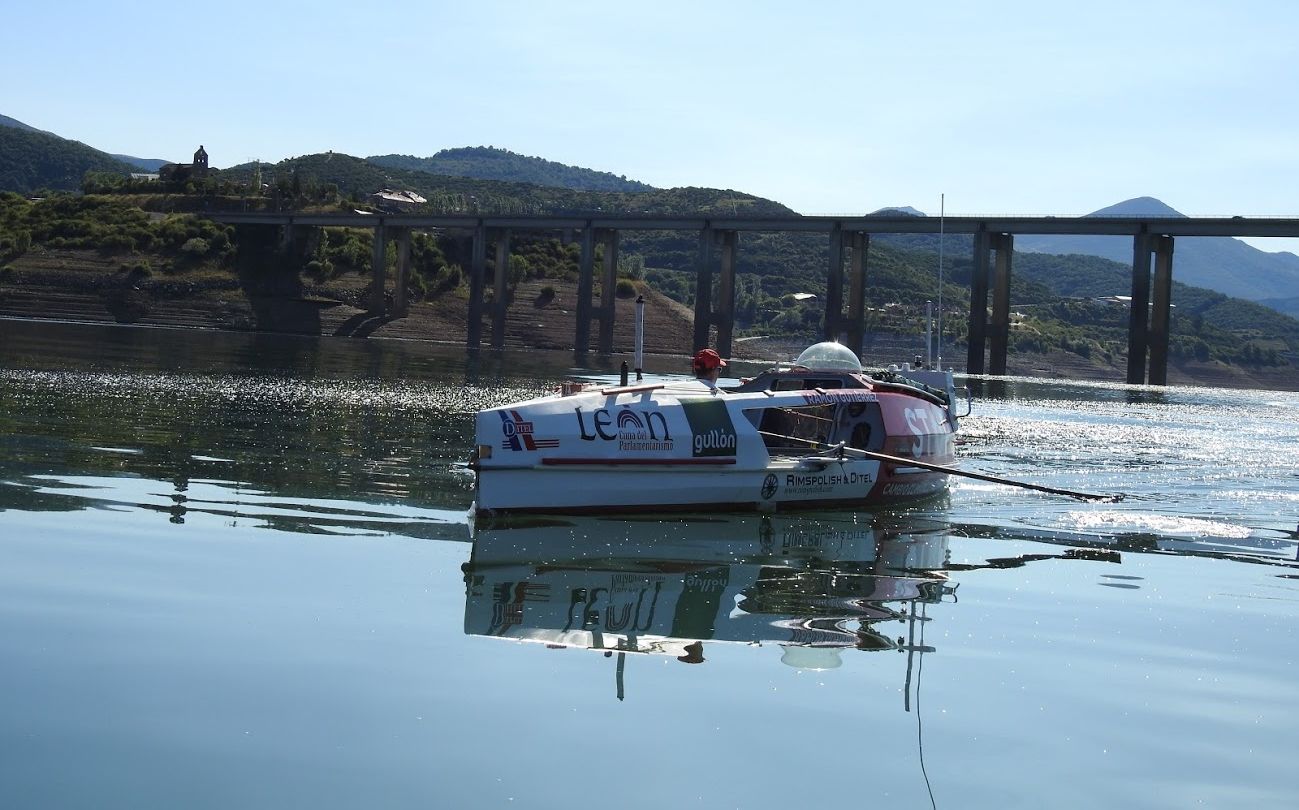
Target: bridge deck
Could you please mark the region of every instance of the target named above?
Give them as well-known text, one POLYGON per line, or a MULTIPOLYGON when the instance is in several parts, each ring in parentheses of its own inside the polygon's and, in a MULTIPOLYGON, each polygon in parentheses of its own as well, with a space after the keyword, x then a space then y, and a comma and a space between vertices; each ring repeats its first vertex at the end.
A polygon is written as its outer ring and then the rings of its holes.
POLYGON ((958 217, 876 216, 696 217, 594 214, 588 215, 507 215, 313 214, 247 212, 215 212, 201 215, 224 224, 269 225, 474 229, 480 227, 543 231, 573 229, 648 230, 698 231, 707 228, 719 231, 813 232, 828 233, 836 229, 846 232, 928 234, 945 233, 968 234, 979 232, 1049 235, 1135 235, 1143 233, 1174 236, 1299 237, 1299 218, 1263 217, 958 217))

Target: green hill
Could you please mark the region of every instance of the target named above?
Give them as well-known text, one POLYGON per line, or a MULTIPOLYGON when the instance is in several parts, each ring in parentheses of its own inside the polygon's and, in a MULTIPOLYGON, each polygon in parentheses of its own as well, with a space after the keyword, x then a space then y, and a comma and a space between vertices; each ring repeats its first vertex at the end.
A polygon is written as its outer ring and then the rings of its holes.
POLYGON ((1294 297, 1290 298, 1284 298, 1264 299, 1257 302, 1270 308, 1295 318, 1299 318, 1299 297, 1294 297))
POLYGON ((480 146, 441 150, 432 156, 421 158, 404 155, 371 156, 367 160, 381 166, 423 172, 430 174, 524 183, 588 191, 639 192, 655 190, 651 186, 616 175, 519 154, 503 149, 480 146))
POLYGON ((30 194, 42 189, 71 191, 79 189, 84 175, 89 171, 111 172, 126 174, 139 169, 79 142, 64 139, 41 131, 10 126, 0 126, 0 191, 10 191, 22 194, 30 194))
MULTIPOLYGON (((361 200, 367 195, 385 188, 415 191, 428 200, 425 210, 430 213, 551 214, 586 215, 617 212, 652 214, 709 214, 789 215, 794 212, 779 203, 734 191, 696 188, 654 189, 647 191, 600 192, 513 181, 491 180, 451 175, 437 175, 413 169, 385 166, 341 153, 325 153, 292 158, 261 168, 263 181, 287 188, 295 185, 309 193, 331 187, 344 196, 361 200)), ((219 172, 221 179, 247 181, 254 168, 249 163, 219 172)))
MULTIPOLYGON (((1229 296, 1213 290, 1174 281, 1172 291, 1171 329, 1173 334, 1203 336, 1208 331, 1228 341, 1235 340, 1243 346, 1251 341, 1281 340, 1287 345, 1282 353, 1299 352, 1299 321, 1265 305, 1229 296)), ((1014 257, 1014 273, 1026 286, 1017 286, 1012 282, 1012 306, 1041 307, 1064 298, 1088 300, 1109 296, 1130 296, 1132 272, 1130 266, 1093 256, 1016 253, 1014 257)), ((1127 330, 1127 306, 1122 305, 1122 329, 1127 330)), ((1114 305, 1101 303, 1102 308, 1115 309, 1114 305)))

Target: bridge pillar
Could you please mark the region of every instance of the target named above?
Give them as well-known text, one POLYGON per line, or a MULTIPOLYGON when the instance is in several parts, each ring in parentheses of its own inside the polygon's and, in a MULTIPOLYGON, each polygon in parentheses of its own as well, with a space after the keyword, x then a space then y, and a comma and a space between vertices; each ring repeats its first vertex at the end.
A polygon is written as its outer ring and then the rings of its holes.
POLYGON ((481 343, 483 304, 483 291, 485 284, 486 258, 488 235, 486 225, 480 220, 473 232, 471 254, 469 306, 466 343, 469 348, 478 348, 481 343))
POLYGON ((841 224, 836 222, 831 229, 829 237, 829 263, 825 301, 824 330, 824 339, 828 341, 839 341, 842 316, 843 279, 843 234, 841 224))
POLYGON ((854 230, 849 237, 850 256, 849 279, 848 323, 846 330, 847 347, 860 358, 863 349, 865 325, 865 296, 867 261, 870 238, 868 233, 854 230))
POLYGON ((509 229, 493 229, 495 240, 495 272, 493 296, 491 347, 503 349, 508 307, 508 289, 511 234, 509 229))
POLYGON ((1149 384, 1154 385, 1167 385, 1167 365, 1170 329, 1171 292, 1173 248, 1173 236, 1158 236, 1153 238, 1155 261, 1154 271, 1153 304, 1150 321, 1149 346, 1149 384))
POLYGON ((291 224, 287 224, 280 227, 280 249, 287 262, 294 263, 302 263, 318 244, 318 239, 321 229, 316 227, 291 224))
POLYGON ((972 374, 983 374, 985 370, 985 354, 987 337, 987 302, 990 265, 991 235, 981 224, 973 237, 973 255, 970 304, 968 328, 967 373, 972 374))
POLYGON ((393 311, 395 315, 404 316, 408 314, 409 307, 408 300, 408 288, 410 268, 411 228, 397 228, 395 232, 397 248, 397 261, 393 311))
POLYGON ((387 230, 380 219, 374 230, 372 258, 372 274, 368 310, 371 315, 381 316, 385 314, 386 305, 385 298, 387 230))
POLYGON ((598 337, 598 349, 601 354, 613 354, 614 331, 616 308, 616 293, 618 253, 620 233, 617 229, 607 229, 602 232, 603 251, 601 284, 600 325, 598 337))
POLYGON ((732 354, 736 292, 736 266, 738 243, 738 232, 734 230, 721 231, 721 249, 718 290, 719 296, 714 317, 717 325, 717 351, 724 359, 732 354))
POLYGON ((1144 228, 1134 238, 1134 252, 1129 324, 1129 345, 1126 383, 1139 385, 1145 382, 1146 361, 1149 337, 1147 324, 1150 292, 1150 270, 1151 236, 1144 228))
POLYGON ((712 290, 712 260, 715 232, 711 225, 707 225, 699 232, 698 247, 696 259, 696 277, 693 348, 696 352, 709 346, 709 335, 712 318, 711 296, 712 290))
POLYGON ((1013 234, 1001 233, 993 236, 992 240, 996 256, 993 283, 992 315, 990 329, 989 373, 993 375, 1006 375, 1009 336, 1011 267, 1013 252, 1013 234))
POLYGON ((589 346, 592 311, 593 268, 595 244, 595 236, 594 229, 588 220, 582 231, 577 297, 575 343, 574 349, 577 354, 584 354, 589 351, 589 346))

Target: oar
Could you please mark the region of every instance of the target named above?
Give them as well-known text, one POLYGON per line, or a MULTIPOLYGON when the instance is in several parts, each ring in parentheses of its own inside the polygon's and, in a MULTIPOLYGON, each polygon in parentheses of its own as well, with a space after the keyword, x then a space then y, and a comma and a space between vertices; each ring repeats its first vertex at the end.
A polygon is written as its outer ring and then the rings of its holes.
POLYGON ((861 457, 904 466, 910 466, 988 482, 1013 486, 1085 500, 1104 502, 1117 502, 1124 499, 1124 494, 1106 495, 1089 493, 1028 483, 986 474, 968 471, 953 467, 861 449, 848 447, 840 443, 833 445, 797 437, 758 431, 763 435, 800 442, 833 451, 855 454, 861 457))

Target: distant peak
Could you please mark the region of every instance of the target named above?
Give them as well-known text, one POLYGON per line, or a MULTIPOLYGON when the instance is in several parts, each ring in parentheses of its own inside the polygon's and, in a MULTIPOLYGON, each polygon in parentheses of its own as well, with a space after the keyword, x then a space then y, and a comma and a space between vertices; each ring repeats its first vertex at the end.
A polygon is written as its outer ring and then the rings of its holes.
POLYGON ((1156 198, 1145 196, 1126 200, 1105 208, 1093 212, 1087 215, 1095 217, 1183 217, 1186 216, 1156 198))
POLYGON ((923 217, 928 215, 910 206, 889 206, 872 212, 867 216, 898 216, 896 215, 923 217))

